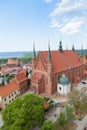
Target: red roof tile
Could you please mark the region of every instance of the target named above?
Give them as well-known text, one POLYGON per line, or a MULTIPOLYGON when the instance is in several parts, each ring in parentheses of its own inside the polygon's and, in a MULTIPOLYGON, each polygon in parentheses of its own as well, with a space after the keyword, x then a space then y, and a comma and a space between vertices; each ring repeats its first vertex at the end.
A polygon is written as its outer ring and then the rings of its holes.
POLYGON ((12 83, 8 84, 3 87, 0 88, 0 96, 2 97, 6 97, 7 96, 14 91, 19 88, 19 86, 14 80, 12 83))
MULTIPOLYGON (((81 63, 79 58, 76 52, 71 50, 64 50, 63 52, 57 51, 51 51, 51 60, 53 71, 53 73, 61 72, 62 71, 69 70, 71 65, 71 68, 75 68, 76 67, 81 66, 81 63)), ((39 52, 43 57, 45 62, 47 63, 48 51, 41 51, 43 52, 39 52)))
POLYGON ((45 101, 44 102, 44 107, 46 110, 49 106, 49 103, 45 101))
POLYGON ((7 64, 14 64, 18 65, 19 63, 18 59, 8 59, 7 64))
POLYGON ((27 79, 26 75, 22 72, 23 73, 19 73, 14 77, 20 82, 21 82, 27 79))

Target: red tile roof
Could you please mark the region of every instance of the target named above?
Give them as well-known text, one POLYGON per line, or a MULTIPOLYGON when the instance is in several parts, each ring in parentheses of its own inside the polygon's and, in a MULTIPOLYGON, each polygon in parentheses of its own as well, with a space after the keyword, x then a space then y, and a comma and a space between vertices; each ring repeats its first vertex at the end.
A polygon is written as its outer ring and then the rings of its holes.
POLYGON ((27 79, 26 74, 25 76, 24 72, 20 72, 22 73, 18 73, 15 77, 19 82, 21 82, 27 79))
POLYGON ((44 107, 46 110, 49 106, 49 103, 45 101, 44 102, 44 107))
MULTIPOLYGON (((51 51, 51 60, 53 71, 53 73, 57 73, 63 71, 71 69, 70 68, 71 65, 71 68, 74 68, 82 65, 81 64, 79 57, 75 51, 69 50, 64 50, 63 52, 57 51, 51 51)), ((48 51, 41 51, 43 52, 39 52, 43 57, 44 60, 47 64, 48 51)))
POLYGON ((7 96, 14 91, 19 88, 19 86, 14 80, 12 83, 8 84, 3 87, 0 88, 0 96, 2 97, 6 97, 7 96))
POLYGON ((19 63, 18 59, 8 59, 7 64, 14 64, 18 65, 19 63))
POLYGON ((8 67, 0 70, 2 71, 0 72, 5 73, 11 73, 16 72, 16 75, 19 71, 20 73, 21 68, 19 67, 14 67, 10 68, 8 67))
POLYGON ((26 75, 26 69, 20 69, 22 70, 18 73, 24 73, 25 77, 26 75))

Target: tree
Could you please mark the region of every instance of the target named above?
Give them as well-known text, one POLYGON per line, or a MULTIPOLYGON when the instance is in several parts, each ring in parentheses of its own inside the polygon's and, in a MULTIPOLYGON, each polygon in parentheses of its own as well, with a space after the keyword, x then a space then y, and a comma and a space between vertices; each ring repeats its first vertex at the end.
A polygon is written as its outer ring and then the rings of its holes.
POLYGON ((57 120, 55 124, 56 129, 60 128, 58 129, 60 130, 68 130, 69 126, 69 121, 68 121, 64 112, 61 112, 60 115, 57 120))
POLYGON ((76 118, 74 116, 72 106, 71 108, 68 104, 65 108, 65 113, 68 121, 72 121, 76 118))
POLYGON ((86 51, 85 57, 87 60, 87 53, 86 51))
POLYGON ((54 124, 53 124, 51 120, 47 120, 49 121, 45 121, 42 126, 41 129, 42 130, 55 130, 54 124))
POLYGON ((24 95, 23 97, 15 99, 11 104, 7 105, 7 107, 3 110, 2 115, 3 121, 4 123, 3 128, 6 128, 6 130, 30 130, 28 129, 33 128, 37 126, 41 126, 43 124, 44 118, 44 112, 43 99, 33 94, 26 94, 28 95, 24 95))
POLYGON ((84 93, 80 91, 75 90, 73 91, 69 94, 69 103, 74 106, 75 112, 76 114, 80 114, 86 111, 87 111, 86 107, 87 109, 87 95, 86 95, 84 91, 84 93))

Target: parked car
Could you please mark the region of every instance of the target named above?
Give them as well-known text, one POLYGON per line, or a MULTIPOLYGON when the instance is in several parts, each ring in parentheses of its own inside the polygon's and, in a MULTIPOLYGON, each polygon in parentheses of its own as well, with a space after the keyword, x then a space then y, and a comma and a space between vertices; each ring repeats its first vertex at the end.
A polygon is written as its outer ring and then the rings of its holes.
POLYGON ((86 84, 86 82, 82 81, 82 84, 86 84))

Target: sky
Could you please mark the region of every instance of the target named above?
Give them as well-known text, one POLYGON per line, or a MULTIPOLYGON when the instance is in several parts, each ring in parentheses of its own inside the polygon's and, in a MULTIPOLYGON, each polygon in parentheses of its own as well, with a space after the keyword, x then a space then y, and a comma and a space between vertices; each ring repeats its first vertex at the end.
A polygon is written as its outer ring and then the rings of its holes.
POLYGON ((83 44, 83 49, 87 49, 87 0, 0 0, 0 52, 24 51, 32 51, 33 49, 33 44, 35 44, 35 47, 37 51, 47 50, 48 48, 48 43, 50 43, 50 46, 51 50, 57 50, 59 46, 59 41, 62 41, 63 49, 72 49, 73 43, 75 47, 75 49, 80 49, 83 44))

